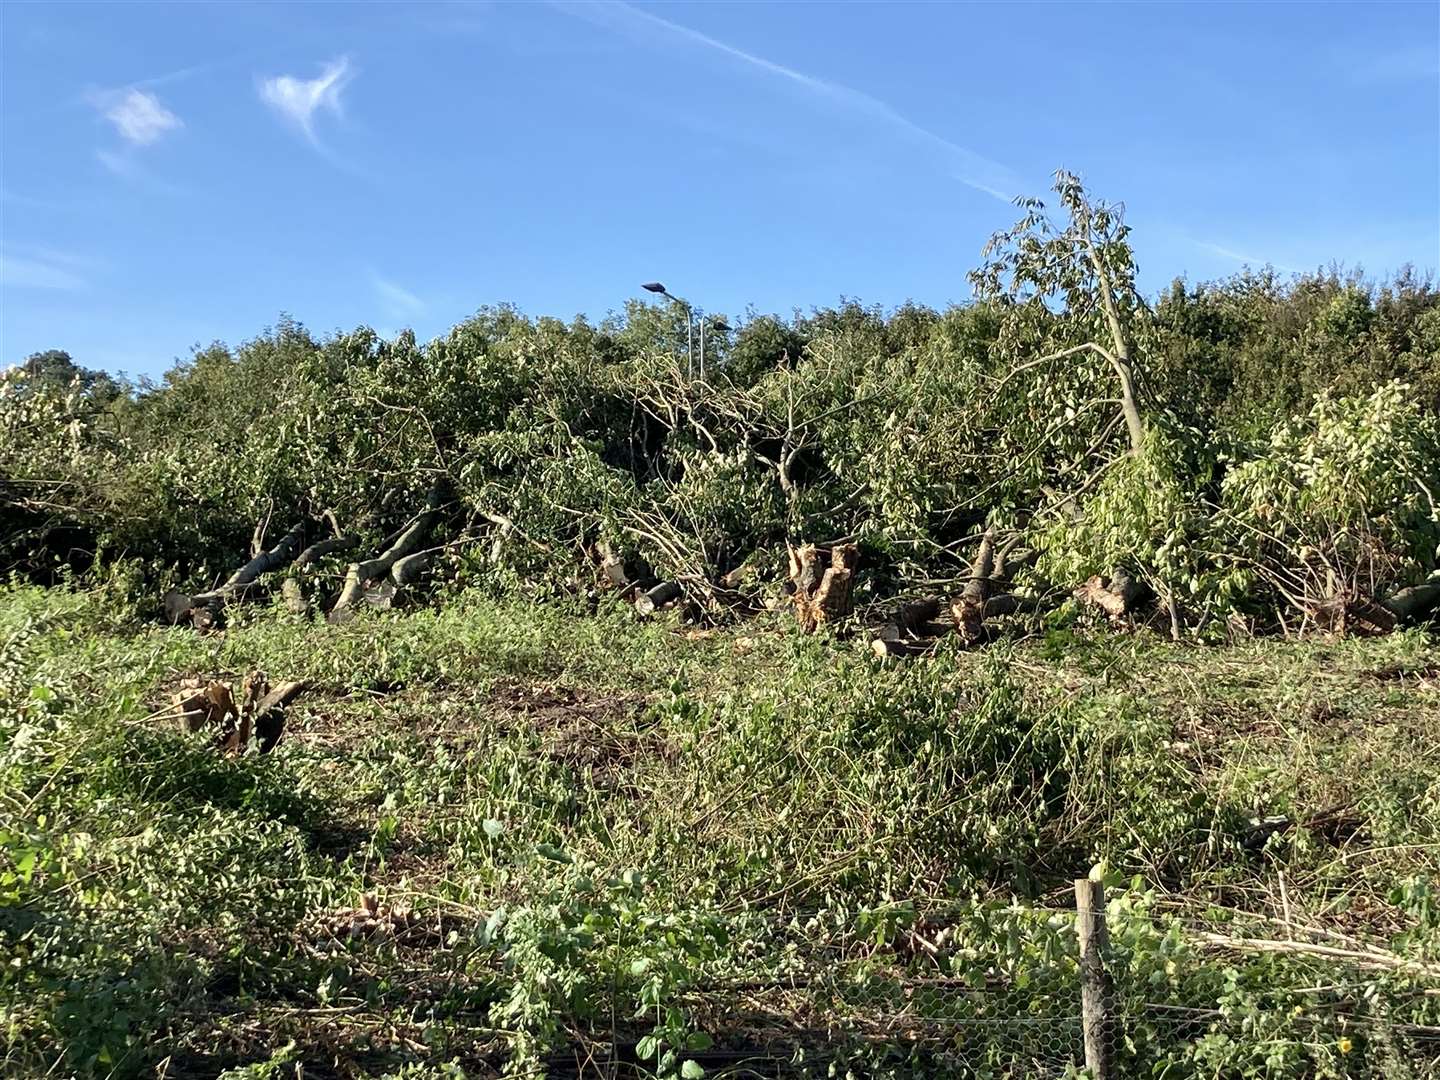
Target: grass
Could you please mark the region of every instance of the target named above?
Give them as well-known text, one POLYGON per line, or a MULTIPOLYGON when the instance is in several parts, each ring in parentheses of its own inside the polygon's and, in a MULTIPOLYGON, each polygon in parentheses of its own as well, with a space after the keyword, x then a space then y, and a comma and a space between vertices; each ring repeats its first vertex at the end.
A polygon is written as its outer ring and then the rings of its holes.
POLYGON ((1079 1059, 1071 878, 1106 874, 1126 1076, 1440 1076, 1440 997, 1432 973, 1440 955, 1440 647, 1421 634, 1334 643, 1268 641, 1209 649, 1071 628, 904 664, 879 661, 854 642, 797 638, 780 622, 711 633, 459 596, 441 610, 371 617, 333 628, 262 611, 217 636, 139 625, 95 594, 13 588, 0 595, 0 1010, 7 1034, 1 1068, 11 1075, 144 1076, 312 1076, 659 1075, 1064 1075, 1079 1059), (181 678, 255 670, 308 681, 275 754, 228 757, 158 717, 181 678), (1324 943, 1359 956, 1348 960, 1223 946, 1201 935, 1324 943))

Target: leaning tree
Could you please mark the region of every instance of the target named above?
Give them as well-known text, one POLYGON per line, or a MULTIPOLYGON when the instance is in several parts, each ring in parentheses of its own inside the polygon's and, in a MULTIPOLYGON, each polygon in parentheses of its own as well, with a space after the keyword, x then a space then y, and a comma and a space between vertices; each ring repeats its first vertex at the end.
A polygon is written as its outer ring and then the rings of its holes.
MULTIPOLYGON (((1174 440, 1156 437, 1157 409, 1144 397, 1139 351, 1152 317, 1136 286, 1136 268, 1123 206, 1092 198, 1074 173, 1056 172, 1057 215, 1035 197, 1016 200, 1025 213, 1013 227, 996 234, 985 248, 983 265, 969 276, 977 297, 1000 314, 995 354, 999 367, 988 407, 1016 430, 1008 436, 1028 450, 1014 461, 1030 467, 1031 500, 1011 514, 1034 542, 1042 575, 1066 589, 1088 578, 1077 594, 1115 615, 1123 614, 1151 589, 1165 599, 1174 632, 1180 632, 1173 583, 1187 557, 1185 540, 1191 508, 1185 485, 1177 482, 1174 440)), ((956 620, 973 634, 998 546, 1005 544, 998 506, 990 527, 980 539, 971 582, 954 606, 956 620)))

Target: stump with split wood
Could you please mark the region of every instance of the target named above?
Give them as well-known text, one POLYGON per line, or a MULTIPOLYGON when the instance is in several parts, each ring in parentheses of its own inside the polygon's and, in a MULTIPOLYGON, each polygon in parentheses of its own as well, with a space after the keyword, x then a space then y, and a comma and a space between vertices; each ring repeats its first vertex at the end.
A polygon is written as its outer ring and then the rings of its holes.
POLYGON ((192 733, 210 731, 218 749, 231 754, 241 754, 250 746, 253 734, 259 753, 268 753, 278 742, 283 731, 287 704, 307 686, 303 681, 287 681, 272 687, 263 672, 253 671, 244 676, 239 688, 239 703, 231 686, 220 680, 187 680, 173 699, 173 714, 184 729, 192 733))
POLYGON ((985 640, 986 634, 984 623, 987 602, 992 592, 992 576, 995 564, 995 533, 988 528, 981 538, 971 569, 971 576, 960 596, 951 604, 951 614, 958 634, 965 646, 973 646, 985 640))
POLYGON ((1122 569, 1115 569, 1107 581, 1099 576, 1092 577, 1074 591, 1073 596, 1082 603, 1097 607, 1112 620, 1117 620, 1133 614, 1138 606, 1146 599, 1148 591, 1144 584, 1122 569))
POLYGON ((822 625, 837 623, 852 613, 854 579, 859 560, 859 549, 855 544, 839 544, 827 550, 810 544, 789 548, 790 579, 794 589, 792 598, 798 622, 805 633, 813 633, 822 625))

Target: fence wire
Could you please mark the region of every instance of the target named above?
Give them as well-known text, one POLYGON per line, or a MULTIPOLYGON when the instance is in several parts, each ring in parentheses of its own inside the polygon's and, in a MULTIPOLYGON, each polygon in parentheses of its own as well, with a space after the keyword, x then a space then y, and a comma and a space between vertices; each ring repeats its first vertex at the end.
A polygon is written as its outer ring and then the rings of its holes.
MULTIPOLYGON (((796 1077, 984 1077, 990 1080, 1083 1076, 1088 1060, 1076 912, 1013 908, 979 917, 973 907, 951 915, 937 909, 859 924, 844 944, 804 926, 778 946, 785 959, 785 975, 756 973, 688 985, 678 998, 691 1028, 707 1033, 705 1048, 684 1055, 711 1076, 796 1077)), ((1266 950, 1263 939, 1146 912, 1109 913, 1102 1015, 1096 1022, 1109 1076, 1247 1075, 1440 1080, 1440 983, 1426 965, 1407 966, 1382 949, 1349 949, 1355 956, 1308 953, 1303 939, 1266 950)), ((601 1031, 582 1057, 555 1071, 602 1075, 656 1075, 653 1063, 634 1053, 638 1032, 601 1031)))

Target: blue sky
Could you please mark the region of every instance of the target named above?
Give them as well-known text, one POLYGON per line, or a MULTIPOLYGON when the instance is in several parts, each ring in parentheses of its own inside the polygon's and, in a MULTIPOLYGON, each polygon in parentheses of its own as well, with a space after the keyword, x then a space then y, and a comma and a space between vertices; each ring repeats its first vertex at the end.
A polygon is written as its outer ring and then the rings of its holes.
POLYGON ((892 306, 910 299, 937 305, 969 297, 965 277, 989 234, 1015 219, 1005 197, 1043 192, 1056 166, 1079 171, 1098 194, 1127 202, 1145 288, 1228 275, 1247 263, 1297 271, 1337 261, 1373 272, 1440 265, 1440 4, 1407 4, 477 4, 30 4, 0 6, 0 364, 55 346, 85 365, 154 376, 199 343, 245 340, 287 312, 318 332, 364 325, 434 336, 483 304, 512 301, 531 314, 605 316, 656 277, 704 308, 732 316, 836 303, 842 296, 892 306))

